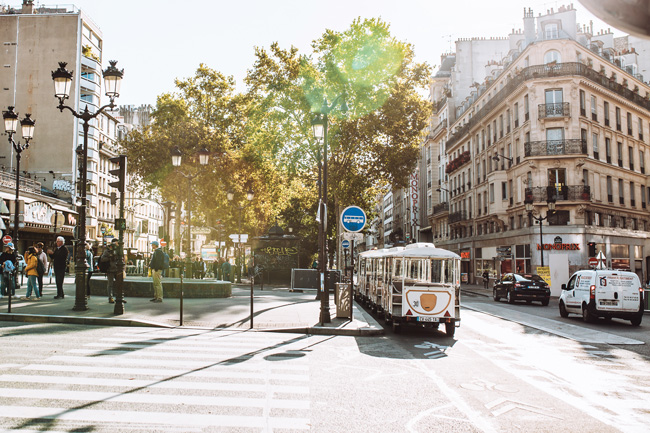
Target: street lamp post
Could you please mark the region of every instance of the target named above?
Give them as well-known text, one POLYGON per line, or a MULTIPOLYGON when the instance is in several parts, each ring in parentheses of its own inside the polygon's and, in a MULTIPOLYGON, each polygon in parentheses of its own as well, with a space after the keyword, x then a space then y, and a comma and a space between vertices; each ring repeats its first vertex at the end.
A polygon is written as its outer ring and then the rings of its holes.
MULTIPOLYGON (((238 268, 237 283, 241 283, 241 277, 242 269, 243 265, 241 255, 241 221, 242 219, 241 214, 244 207, 241 203, 238 206, 239 213, 238 224, 238 259, 237 257, 238 264, 238 268)), ((250 202, 254 199, 254 193, 250 187, 245 198, 250 202)), ((227 199, 232 202, 234 199, 234 194, 230 189, 227 193, 227 199)))
POLYGON ((499 162, 501 157, 502 158, 508 160, 510 164, 511 167, 514 161, 513 158, 505 156, 501 154, 497 153, 492 158, 494 161, 499 162))
POLYGON ((327 139, 328 123, 328 116, 336 106, 340 103, 340 111, 344 113, 347 112, 348 108, 343 94, 340 94, 329 106, 326 99, 324 100, 318 116, 312 120, 313 133, 315 138, 323 141, 323 182, 319 185, 322 190, 319 206, 320 223, 319 230, 320 251, 319 252, 319 266, 321 271, 320 280, 321 287, 320 290, 321 297, 320 320, 321 324, 327 323, 331 323, 331 318, 329 308, 328 274, 327 271, 327 234, 326 229, 328 190, 327 191, 328 161, 328 143, 327 139))
MULTIPOLYGON (((178 173, 185 177, 188 181, 187 210, 188 208, 187 227, 188 240, 187 247, 187 268, 192 276, 191 267, 192 252, 191 249, 191 205, 192 183, 193 179, 200 173, 187 174, 182 172, 178 169, 178 173)), ((172 150, 171 157, 172 155, 172 165, 175 167, 180 167, 182 160, 182 153, 176 145, 172 150)), ((209 152, 206 148, 202 148, 198 152, 199 165, 203 166, 207 165, 209 158, 209 152)))
POLYGON ((541 267, 544 267, 544 259, 543 255, 544 249, 543 238, 542 225, 543 221, 554 215, 555 211, 555 188, 551 187, 547 187, 547 203, 548 211, 545 217, 540 215, 539 217, 533 215, 534 208, 532 195, 526 194, 525 204, 525 208, 528 214, 529 218, 533 219, 539 224, 540 240, 540 259, 541 267))
POLYGON ((69 98, 72 81, 72 73, 66 69, 67 62, 59 62, 59 68, 51 73, 55 89, 55 96, 59 101, 58 109, 62 112, 65 108, 70 111, 73 116, 83 121, 83 147, 80 153, 77 149, 77 152, 81 158, 79 165, 81 192, 81 201, 77 205, 79 218, 77 224, 77 239, 75 255, 75 285, 76 289, 74 311, 84 311, 88 309, 85 293, 86 275, 87 264, 85 258, 86 229, 87 193, 87 167, 89 122, 109 107, 112 111, 115 107, 115 98, 119 97, 120 86, 124 71, 116 68, 117 61, 109 61, 110 65, 103 73, 106 93, 111 103, 101 107, 94 113, 90 113, 86 104, 84 111, 79 113, 69 106, 64 105, 65 100, 69 98))
MULTIPOLYGON (((32 139, 35 127, 35 120, 31 119, 31 114, 26 114, 24 118, 20 121, 23 139, 26 140, 24 144, 16 142, 13 137, 17 130, 18 120, 18 113, 15 112, 13 106, 9 106, 7 111, 3 111, 3 117, 5 126, 5 130, 8 135, 8 139, 13 148, 16 153, 16 175, 14 217, 13 240, 15 247, 17 248, 18 235, 19 229, 19 195, 20 173, 20 163, 22 151, 28 148, 30 140, 32 139)), ((8 291, 8 312, 11 313, 11 293, 8 291)))

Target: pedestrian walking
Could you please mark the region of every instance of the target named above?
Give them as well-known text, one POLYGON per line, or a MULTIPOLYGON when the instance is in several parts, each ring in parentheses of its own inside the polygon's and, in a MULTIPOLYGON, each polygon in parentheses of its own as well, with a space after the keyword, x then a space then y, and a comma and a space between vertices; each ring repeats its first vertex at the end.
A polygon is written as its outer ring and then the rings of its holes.
POLYGON ((118 263, 118 257, 117 250, 119 243, 119 239, 114 237, 107 247, 103 252, 99 260, 101 269, 104 269, 107 277, 107 290, 108 302, 112 304, 115 303, 114 286, 115 277, 118 270, 117 261, 118 263))
POLYGON ((13 243, 10 242, 5 245, 5 250, 0 256, 0 265, 2 268, 2 296, 11 296, 16 297, 15 292, 16 259, 13 243))
POLYGON ((151 270, 153 283, 154 298, 149 301, 159 303, 163 301, 162 275, 162 270, 164 267, 164 260, 162 251, 159 249, 159 245, 157 241, 151 242, 151 246, 153 250, 150 264, 149 266, 151 270))
POLYGON ((36 251, 38 260, 37 266, 37 270, 38 276, 37 276, 39 291, 42 298, 43 294, 43 278, 45 274, 48 270, 48 262, 47 255, 44 250, 44 244, 41 242, 37 242, 35 246, 36 251))
POLYGON ((38 275, 37 271, 38 259, 36 249, 31 245, 25 253, 24 257, 26 264, 25 271, 28 277, 26 297, 21 299, 28 300, 40 300, 41 298, 40 293, 38 287, 38 275), (32 298, 31 296, 33 290, 36 297, 32 298))
POLYGON ((213 261, 212 266, 212 270, 214 275, 214 279, 219 280, 223 278, 220 278, 220 258, 218 259, 213 261))
POLYGON ((69 251, 64 245, 65 241, 63 237, 59 236, 56 240, 56 248, 48 252, 53 261, 53 266, 57 289, 57 294, 53 299, 64 299, 63 285, 66 272, 69 251))
POLYGON ((221 266, 222 278, 225 281, 231 281, 231 264, 225 258, 221 258, 222 262, 221 266))
POLYGON ((86 285, 86 297, 90 299, 90 281, 94 271, 94 256, 91 244, 87 243, 85 247, 85 254, 86 262, 88 265, 86 285))
POLYGON ((487 289, 488 289, 489 276, 489 272, 486 270, 485 269, 482 275, 484 284, 484 288, 487 289))

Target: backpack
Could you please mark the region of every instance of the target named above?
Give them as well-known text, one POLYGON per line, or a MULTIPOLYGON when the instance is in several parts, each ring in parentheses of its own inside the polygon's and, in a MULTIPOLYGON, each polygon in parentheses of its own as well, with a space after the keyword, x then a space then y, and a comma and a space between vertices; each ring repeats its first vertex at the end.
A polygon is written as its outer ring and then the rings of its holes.
POLYGON ((165 252, 163 252, 163 269, 169 269, 170 267, 170 260, 169 255, 165 252))
POLYGON ((107 273, 109 271, 110 265, 110 261, 108 260, 104 260, 103 262, 100 258, 98 265, 99 272, 103 273, 107 273))
POLYGON ((37 256, 37 266, 36 268, 38 275, 42 277, 45 273, 45 267, 41 259, 37 256))
POLYGON ((10 260, 6 260, 4 263, 4 273, 6 273, 10 274, 15 272, 15 265, 10 260))

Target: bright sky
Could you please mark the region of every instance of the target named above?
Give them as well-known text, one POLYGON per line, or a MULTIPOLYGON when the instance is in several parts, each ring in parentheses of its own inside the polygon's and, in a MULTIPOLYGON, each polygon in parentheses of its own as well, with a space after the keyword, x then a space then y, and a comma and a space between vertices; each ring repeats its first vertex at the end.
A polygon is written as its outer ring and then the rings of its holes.
MULTIPOLYGON (((391 24, 391 32, 397 39, 414 44, 417 61, 425 61, 434 66, 439 65, 441 54, 450 50, 455 39, 474 37, 506 37, 513 28, 522 29, 523 8, 533 7, 534 16, 570 3, 538 0, 452 0, 330 0, 324 1, 294 0, 199 0, 189 1, 150 0, 72 0, 76 6, 85 11, 102 30, 104 41, 104 69, 113 58, 125 72, 119 105, 155 104, 157 95, 174 90, 174 79, 191 77, 200 63, 236 78, 239 90, 244 91, 243 79, 254 62, 254 46, 268 47, 275 40, 284 48, 294 45, 303 53, 311 53, 310 43, 328 29, 345 30, 355 18, 379 17, 391 24)), ((595 18, 576 0, 573 5, 578 11, 578 22, 585 25, 593 18, 595 30, 611 27, 595 18)), ((46 0, 39 3, 52 4, 46 0)))

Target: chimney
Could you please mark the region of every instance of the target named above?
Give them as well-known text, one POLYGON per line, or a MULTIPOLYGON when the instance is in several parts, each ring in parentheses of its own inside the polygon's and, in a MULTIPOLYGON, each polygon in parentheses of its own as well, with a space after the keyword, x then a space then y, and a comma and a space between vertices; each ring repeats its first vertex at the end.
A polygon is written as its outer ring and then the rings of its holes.
POLYGON ((33 0, 23 0, 22 9, 21 13, 24 14, 33 14, 33 0))
POLYGON ((530 7, 527 12, 524 8, 524 30, 525 42, 526 46, 535 41, 536 37, 535 24, 535 20, 533 15, 533 11, 530 7))

